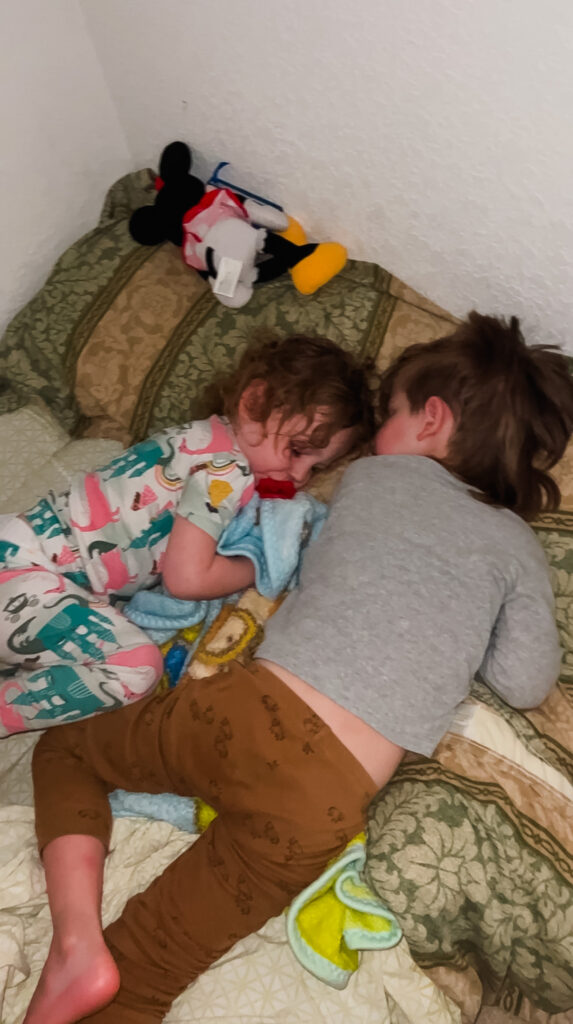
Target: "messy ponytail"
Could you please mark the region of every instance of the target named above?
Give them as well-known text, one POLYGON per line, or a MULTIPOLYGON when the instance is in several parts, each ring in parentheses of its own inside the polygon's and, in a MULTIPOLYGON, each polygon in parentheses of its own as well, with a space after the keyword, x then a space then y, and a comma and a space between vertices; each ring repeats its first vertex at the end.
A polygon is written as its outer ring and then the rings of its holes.
POLYGON ((474 312, 452 334, 429 343, 409 346, 383 376, 380 397, 380 411, 384 417, 393 389, 404 390, 413 411, 421 410, 430 396, 437 395, 447 403, 454 416, 455 428, 444 465, 480 492, 481 499, 510 509, 529 521, 543 511, 557 509, 560 499, 559 487, 548 471, 562 458, 573 429, 573 382, 566 358, 557 348, 545 345, 527 346, 521 333, 518 319, 513 316, 509 322, 474 312))

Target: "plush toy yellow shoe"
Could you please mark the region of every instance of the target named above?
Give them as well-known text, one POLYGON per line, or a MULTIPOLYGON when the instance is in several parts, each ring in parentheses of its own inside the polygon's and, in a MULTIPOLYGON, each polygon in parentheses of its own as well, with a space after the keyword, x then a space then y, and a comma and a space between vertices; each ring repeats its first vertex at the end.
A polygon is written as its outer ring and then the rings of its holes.
POLYGON ((287 227, 284 231, 280 232, 281 237, 282 237, 296 245, 303 245, 307 243, 307 236, 301 224, 296 219, 289 216, 288 218, 289 222, 287 227))
POLYGON ((290 271, 293 283, 298 291, 306 295, 312 294, 342 270, 347 260, 347 251, 340 243, 332 242, 318 244, 313 252, 298 263, 290 271))

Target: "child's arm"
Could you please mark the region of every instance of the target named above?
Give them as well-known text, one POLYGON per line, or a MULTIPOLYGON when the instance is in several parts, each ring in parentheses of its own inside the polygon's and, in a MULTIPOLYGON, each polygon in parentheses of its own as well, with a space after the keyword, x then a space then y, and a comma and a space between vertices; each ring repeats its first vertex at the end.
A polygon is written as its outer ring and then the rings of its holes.
POLYGON ((177 514, 168 543, 162 573, 163 581, 170 594, 178 599, 201 600, 224 596, 251 585, 255 579, 255 570, 253 562, 244 556, 228 557, 216 553, 217 541, 201 528, 177 514))
POLYGON ((533 571, 520 578, 500 609, 480 671, 481 676, 510 705, 517 708, 537 707, 547 695, 558 677, 562 653, 555 621, 554 598, 549 581, 543 552, 539 549, 539 557, 533 571))
POLYGON ((183 600, 203 600, 229 595, 252 584, 255 579, 254 563, 246 557, 223 556, 216 553, 217 543, 223 531, 237 513, 253 488, 253 478, 249 471, 248 464, 231 453, 217 453, 209 460, 192 468, 180 498, 174 523, 168 542, 162 569, 163 582, 171 595, 183 600))

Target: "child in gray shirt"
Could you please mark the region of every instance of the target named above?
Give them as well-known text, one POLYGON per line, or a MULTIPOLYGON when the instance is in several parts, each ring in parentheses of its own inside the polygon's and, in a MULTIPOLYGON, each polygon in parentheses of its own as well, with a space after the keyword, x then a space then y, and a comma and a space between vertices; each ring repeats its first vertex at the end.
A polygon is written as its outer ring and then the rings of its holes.
MULTIPOLYGON (((526 521, 559 503, 559 490, 547 471, 561 457, 573 424, 573 384, 563 355, 547 346, 526 347, 514 317, 507 328, 494 318, 473 314, 452 336, 409 347, 383 376, 380 397, 381 426, 375 438, 376 457, 357 460, 347 471, 334 498, 326 526, 306 556, 298 591, 287 599, 269 624, 258 656, 314 708, 344 741, 346 727, 341 707, 402 748, 429 756, 447 729, 457 706, 467 695, 477 671, 512 707, 533 707, 542 701, 557 678, 561 656, 547 563, 542 548, 526 521), (298 680, 310 685, 303 693, 298 680)), ((364 728, 352 737, 352 752, 378 780, 377 746, 364 728)))

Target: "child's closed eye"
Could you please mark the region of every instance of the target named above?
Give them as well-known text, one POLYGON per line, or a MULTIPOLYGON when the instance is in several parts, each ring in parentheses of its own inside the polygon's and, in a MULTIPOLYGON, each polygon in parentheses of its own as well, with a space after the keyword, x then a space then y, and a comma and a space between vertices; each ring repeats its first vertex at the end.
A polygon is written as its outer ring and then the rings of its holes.
POLYGON ((290 454, 295 458, 301 457, 308 452, 306 450, 300 443, 294 442, 289 442, 289 448, 290 454))

